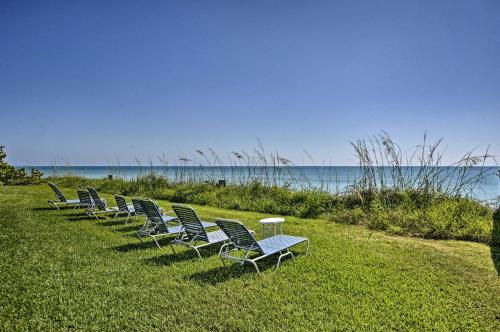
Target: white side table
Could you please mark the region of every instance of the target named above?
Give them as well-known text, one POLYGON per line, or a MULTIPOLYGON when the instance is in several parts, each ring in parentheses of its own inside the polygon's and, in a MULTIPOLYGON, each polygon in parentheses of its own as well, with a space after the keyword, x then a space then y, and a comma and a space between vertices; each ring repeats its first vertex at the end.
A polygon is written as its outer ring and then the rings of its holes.
POLYGON ((281 235, 282 233, 282 225, 285 220, 284 218, 267 218, 265 219, 261 219, 260 222, 262 226, 262 239, 263 239, 270 236, 274 234, 274 237, 277 233, 277 225, 279 225, 280 229, 279 231, 281 235), (267 228, 267 233, 266 231, 267 228))

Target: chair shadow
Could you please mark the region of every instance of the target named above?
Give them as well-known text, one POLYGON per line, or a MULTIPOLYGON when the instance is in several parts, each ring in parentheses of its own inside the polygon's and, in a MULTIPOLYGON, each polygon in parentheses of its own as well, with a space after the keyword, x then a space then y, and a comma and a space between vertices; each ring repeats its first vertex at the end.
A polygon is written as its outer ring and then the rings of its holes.
POLYGON ((95 218, 95 217, 84 214, 85 215, 71 215, 71 217, 68 217, 67 220, 70 221, 78 221, 89 220, 93 220, 98 221, 95 218))
MULTIPOLYGON (((191 280, 201 284, 208 284, 213 286, 230 280, 240 278, 244 276, 257 276, 257 273, 254 267, 250 264, 246 264, 242 265, 226 261, 226 266, 221 264, 220 266, 209 270, 197 272, 187 277, 191 280)), ((258 266, 261 273, 270 269, 273 269, 276 265, 276 261, 267 259, 259 262, 258 266)))
MULTIPOLYGON (((174 245, 175 254, 170 248, 170 254, 160 256, 156 256, 152 258, 146 259, 145 262, 152 264, 156 266, 166 266, 170 265, 175 262, 183 261, 188 260, 199 260, 197 253, 192 249, 174 245)), ((199 249, 202 259, 206 259, 215 255, 218 255, 220 246, 210 246, 199 249)))
POLYGON ((112 230, 114 231, 124 233, 132 232, 133 231, 137 232, 140 228, 140 225, 130 225, 128 226, 119 228, 112 230))
POLYGON ((120 219, 116 219, 112 218, 114 219, 103 221, 105 222, 101 222, 100 225, 105 226, 113 226, 124 225, 125 223, 125 221, 120 219))
POLYGON ((61 214, 64 216, 69 217, 81 215, 86 215, 84 211, 74 210, 73 212, 61 214))
MULTIPOLYGON (((157 248, 155 242, 146 238, 143 238, 143 242, 142 242, 136 237, 134 237, 137 242, 130 243, 110 248, 113 250, 119 252, 127 252, 135 250, 153 249, 157 248)), ((168 246, 169 243, 171 239, 162 238, 157 240, 162 248, 168 246)))
POLYGON ((179 262, 191 260, 197 260, 199 259, 197 255, 194 251, 190 250, 185 251, 181 252, 178 251, 174 253, 169 249, 171 254, 167 254, 159 256, 155 256, 144 260, 146 264, 157 266, 169 266, 174 263, 179 262))
MULTIPOLYGON (((36 208, 32 208, 31 211, 59 211, 54 207, 38 207, 36 208)), ((64 210, 68 209, 65 207, 61 207, 58 209, 63 210, 64 208, 64 210)))

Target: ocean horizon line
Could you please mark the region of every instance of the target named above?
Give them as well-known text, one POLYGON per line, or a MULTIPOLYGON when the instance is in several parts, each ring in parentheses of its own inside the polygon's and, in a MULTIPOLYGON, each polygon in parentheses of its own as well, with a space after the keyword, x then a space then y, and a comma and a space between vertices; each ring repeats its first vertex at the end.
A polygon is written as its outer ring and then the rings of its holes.
MULTIPOLYGON (((130 167, 146 168, 157 167, 155 168, 184 167, 200 167, 213 168, 228 167, 245 168, 252 167, 250 168, 279 167, 287 168, 294 167, 305 167, 324 168, 347 167, 363 167, 359 165, 265 165, 267 166, 261 165, 14 165, 14 167, 19 168, 74 168, 92 167, 107 168, 119 168, 123 167, 132 168, 130 167)), ((405 168, 412 168, 429 167, 433 168, 460 167, 483 168, 500 168, 500 165, 469 166, 457 165, 422 166, 420 165, 405 165, 398 167, 405 168)), ((380 166, 374 165, 374 168, 391 168, 395 166, 380 166)))

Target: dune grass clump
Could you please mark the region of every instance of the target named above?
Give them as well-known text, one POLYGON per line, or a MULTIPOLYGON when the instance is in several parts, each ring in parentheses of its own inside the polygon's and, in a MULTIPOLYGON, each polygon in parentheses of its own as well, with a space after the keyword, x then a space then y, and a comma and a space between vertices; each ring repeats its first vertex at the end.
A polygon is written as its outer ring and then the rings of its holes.
POLYGON ((266 213, 270 214, 291 215, 307 218, 315 218, 327 212, 333 206, 334 196, 324 192, 311 190, 307 191, 292 191, 288 189, 276 186, 268 187, 258 182, 253 182, 246 185, 217 186, 210 184, 206 184, 188 183, 175 186, 175 190, 169 195, 161 197, 176 202, 215 206, 222 208, 266 213))
POLYGON ((386 190, 367 194, 351 194, 342 198, 340 204, 329 212, 329 219, 335 222, 363 225, 371 229, 387 231, 391 234, 437 239, 456 239, 488 243, 492 243, 493 219, 493 210, 471 199, 456 197, 451 197, 441 194, 425 195, 415 190, 397 191, 386 190))

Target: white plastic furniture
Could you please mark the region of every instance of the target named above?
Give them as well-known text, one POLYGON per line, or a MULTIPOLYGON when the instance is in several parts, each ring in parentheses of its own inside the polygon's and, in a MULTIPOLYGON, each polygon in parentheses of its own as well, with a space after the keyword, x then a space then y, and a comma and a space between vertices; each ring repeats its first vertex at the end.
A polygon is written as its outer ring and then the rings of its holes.
POLYGON ((277 227, 279 224, 279 234, 282 234, 282 225, 285 220, 284 218, 279 218, 273 217, 275 218, 269 218, 261 219, 260 222, 262 226, 262 239, 273 235, 276 236, 277 234, 277 227))

